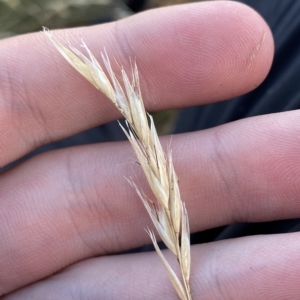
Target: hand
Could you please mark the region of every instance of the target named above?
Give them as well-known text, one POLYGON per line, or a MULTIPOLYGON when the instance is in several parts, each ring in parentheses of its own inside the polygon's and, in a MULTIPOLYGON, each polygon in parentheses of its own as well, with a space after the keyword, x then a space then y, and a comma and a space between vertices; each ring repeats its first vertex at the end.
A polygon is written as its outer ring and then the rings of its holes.
MULTIPOLYGON (((1 299, 173 299, 176 295, 156 253, 113 255, 151 242, 143 229, 152 225, 142 204, 124 178, 136 174, 138 183, 147 190, 143 175, 139 167, 130 165, 133 155, 127 142, 74 147, 50 152, 35 157, 0 175, 0 295, 9 294, 1 299)), ((239 3, 214 1, 149 11, 115 23, 85 28, 59 31, 54 34, 62 41, 67 38, 74 45, 79 45, 81 37, 96 56, 105 45, 108 53, 128 70, 130 57, 135 57, 139 68, 142 92, 148 111, 208 103, 234 97, 254 89, 265 77, 269 70, 273 55, 273 40, 267 25, 254 11, 239 3)), ((181 192, 189 213, 192 232, 241 221, 246 222, 266 221, 300 216, 298 176, 300 168, 299 151, 299 111, 246 119, 201 132, 175 136, 172 141, 175 166, 180 180, 181 192)), ((112 104, 69 66, 41 32, 0 41, 0 99, 1 103, 0 118, 0 164, 3 166, 40 146, 120 117, 112 104)), ((194 299, 242 299, 297 298, 299 294, 300 252, 299 233, 272 236, 257 236, 193 246, 192 251, 192 277, 191 286, 194 299)), ((167 144, 171 139, 165 136, 164 140, 167 144)))

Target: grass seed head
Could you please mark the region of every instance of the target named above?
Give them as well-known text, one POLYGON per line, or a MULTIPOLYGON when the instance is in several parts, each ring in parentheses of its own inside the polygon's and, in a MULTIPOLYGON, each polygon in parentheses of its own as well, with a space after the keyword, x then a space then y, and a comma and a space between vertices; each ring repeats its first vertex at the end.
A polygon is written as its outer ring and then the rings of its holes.
POLYGON ((127 123, 127 130, 122 125, 121 127, 131 144, 134 151, 145 174, 146 178, 157 201, 157 208, 144 194, 135 183, 129 180, 129 182, 134 189, 144 205, 159 235, 170 251, 175 255, 180 266, 182 277, 182 283, 179 279, 165 258, 158 246, 154 233, 148 229, 147 231, 174 287, 181 300, 191 300, 190 285, 189 287, 191 258, 190 253, 190 235, 188 217, 185 206, 181 199, 179 189, 178 181, 173 164, 171 151, 165 154, 160 143, 152 117, 146 113, 143 102, 140 89, 138 71, 136 63, 132 71, 132 79, 130 80, 124 69, 121 70, 122 78, 122 85, 118 80, 112 68, 107 54, 105 50, 101 54, 105 72, 84 42, 82 40, 82 46, 86 52, 87 56, 72 46, 65 47, 54 38, 47 29, 43 29, 45 33, 57 49, 72 66, 93 85, 108 97, 125 118, 127 123))

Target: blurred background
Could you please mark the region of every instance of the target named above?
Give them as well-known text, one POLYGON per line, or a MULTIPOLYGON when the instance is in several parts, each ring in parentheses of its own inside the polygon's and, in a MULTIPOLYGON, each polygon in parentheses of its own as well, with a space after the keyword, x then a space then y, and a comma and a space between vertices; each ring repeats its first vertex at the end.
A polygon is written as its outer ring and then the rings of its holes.
POLYGON ((176 4, 192 2, 191 0, 101 0, 0 0, 0 38, 2 38, 24 33, 38 31, 43 26, 49 27, 53 29, 89 25, 117 20, 143 10, 158 7, 176 4))

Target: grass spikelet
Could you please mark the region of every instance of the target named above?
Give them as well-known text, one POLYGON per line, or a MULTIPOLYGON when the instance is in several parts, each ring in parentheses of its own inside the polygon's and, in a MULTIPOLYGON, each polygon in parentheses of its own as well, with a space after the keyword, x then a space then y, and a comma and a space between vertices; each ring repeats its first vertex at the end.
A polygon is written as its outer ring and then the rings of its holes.
POLYGON ((178 295, 181 300, 192 300, 189 283, 191 265, 190 244, 190 234, 188 216, 185 206, 181 199, 180 194, 177 176, 173 164, 171 150, 165 155, 159 140, 152 117, 146 113, 143 102, 140 89, 138 71, 136 64, 134 66, 131 81, 128 77, 125 71, 121 69, 122 79, 122 85, 118 80, 112 69, 107 53, 101 53, 102 60, 105 67, 105 72, 83 41, 81 46, 86 50, 87 56, 82 53, 74 47, 67 48, 54 39, 47 29, 43 30, 57 49, 74 68, 92 84, 109 98, 126 119, 128 129, 121 127, 129 140, 143 170, 154 195, 157 201, 156 205, 141 191, 134 182, 128 180, 131 185, 135 190, 142 201, 159 235, 168 248, 175 256, 179 264, 181 272, 181 281, 177 276, 163 255, 156 241, 154 233, 148 229, 146 230, 150 237, 157 252, 178 295))

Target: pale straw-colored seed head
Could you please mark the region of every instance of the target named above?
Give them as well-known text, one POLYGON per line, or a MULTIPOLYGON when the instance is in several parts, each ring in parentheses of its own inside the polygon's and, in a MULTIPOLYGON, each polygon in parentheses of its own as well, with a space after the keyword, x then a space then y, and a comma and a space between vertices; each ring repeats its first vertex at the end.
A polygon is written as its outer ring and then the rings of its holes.
POLYGON ((174 169, 171 151, 165 154, 159 140, 152 117, 146 113, 143 102, 140 89, 138 71, 136 64, 134 66, 131 81, 128 77, 125 71, 121 69, 122 79, 122 84, 118 81, 117 77, 112 69, 108 56, 105 50, 101 55, 102 60, 105 67, 105 72, 94 56, 82 40, 82 45, 88 56, 85 55, 77 49, 71 46, 67 48, 53 38, 48 29, 43 30, 57 49, 73 67, 93 85, 103 93, 110 99, 125 118, 128 126, 127 130, 121 126, 131 144, 145 175, 153 193, 157 201, 157 206, 140 191, 136 184, 130 180, 129 181, 142 201, 159 235, 168 248, 176 257, 180 266, 182 277, 181 282, 163 255, 157 244, 154 233, 148 229, 146 230, 149 235, 158 254, 177 293, 181 300, 192 300, 189 283, 190 277, 191 258, 190 253, 190 235, 188 217, 186 209, 180 195, 177 176, 174 169))

